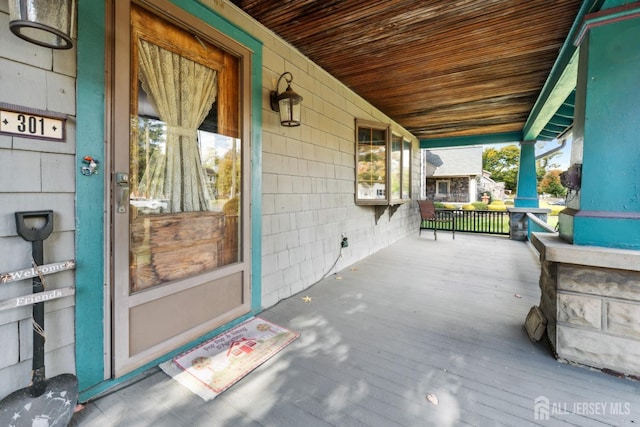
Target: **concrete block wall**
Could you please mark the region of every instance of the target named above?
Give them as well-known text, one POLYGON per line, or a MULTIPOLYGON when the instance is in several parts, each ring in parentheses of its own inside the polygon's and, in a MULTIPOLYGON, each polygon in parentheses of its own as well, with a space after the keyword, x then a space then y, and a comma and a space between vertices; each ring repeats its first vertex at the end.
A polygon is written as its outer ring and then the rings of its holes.
POLYGON ((263 42, 263 106, 262 269, 262 302, 266 308, 311 286, 326 274, 346 267, 418 229, 418 215, 416 202, 405 203, 390 216, 388 208, 376 223, 374 206, 355 206, 355 118, 391 124, 394 132, 412 141, 413 156, 412 171, 413 199, 419 198, 420 158, 417 139, 274 34, 227 1, 209 0, 202 2, 263 42), (277 78, 286 70, 293 74, 292 88, 304 98, 302 104, 302 126, 293 128, 281 127, 277 114, 269 108, 269 93, 276 89, 277 78), (340 257, 340 244, 342 233, 348 237, 349 244, 340 257), (336 269, 330 268, 337 261, 336 269))
POLYGON ((591 366, 608 369, 630 375, 640 376, 640 272, 566 264, 560 264, 558 268, 557 283, 558 304, 557 311, 557 333, 556 344, 559 357, 591 366))
POLYGON ((547 320, 547 335, 553 350, 559 359, 601 369, 606 369, 619 373, 636 377, 640 376, 640 255, 637 251, 588 246, 572 245, 562 240, 558 235, 550 233, 532 233, 532 242, 540 253, 542 269, 540 279, 541 296, 540 307, 547 320))
MULTIPOLYGON (((15 211, 54 210, 54 232, 44 243, 44 263, 74 259, 75 199, 75 78, 75 50, 57 51, 40 47, 26 42, 13 35, 9 29, 8 0, 0 0, 0 102, 68 115, 65 142, 54 142, 0 134, 0 239, 0 274, 30 267, 32 245, 17 235, 14 216, 15 211)), ((33 350, 32 339, 31 306, 0 312, 0 399, 13 391, 28 385, 31 379, 33 350)), ((66 372, 75 373, 74 340, 74 300, 72 296, 45 303, 45 328, 46 332, 45 361, 47 378, 66 372)), ((31 293, 32 283, 32 279, 0 285, 0 300, 31 293)), ((45 276, 45 285, 48 290, 73 285, 75 281, 73 271, 45 276)))

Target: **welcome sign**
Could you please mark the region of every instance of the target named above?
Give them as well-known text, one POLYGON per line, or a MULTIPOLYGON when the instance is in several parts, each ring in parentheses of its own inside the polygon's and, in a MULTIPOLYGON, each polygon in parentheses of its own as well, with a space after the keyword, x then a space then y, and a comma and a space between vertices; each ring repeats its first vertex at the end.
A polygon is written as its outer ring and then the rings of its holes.
POLYGON ((45 275, 73 269, 75 268, 75 261, 71 260, 58 262, 20 270, 12 272, 4 273, 0 274, 0 284, 23 280, 45 275))

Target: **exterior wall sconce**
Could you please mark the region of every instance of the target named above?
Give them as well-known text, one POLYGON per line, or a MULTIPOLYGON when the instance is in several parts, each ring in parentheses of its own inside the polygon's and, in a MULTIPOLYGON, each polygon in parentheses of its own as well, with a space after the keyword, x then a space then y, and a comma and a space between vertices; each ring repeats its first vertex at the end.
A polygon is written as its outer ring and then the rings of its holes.
POLYGON ((56 49, 69 49, 73 46, 72 33, 75 17, 75 0, 9 0, 10 30, 17 36, 27 41, 44 47, 56 49))
POLYGON ((292 127, 299 126, 301 122, 301 102, 303 98, 292 90, 290 85, 293 80, 293 78, 290 72, 284 72, 279 78, 276 87, 276 91, 272 91, 270 95, 270 102, 272 110, 280 113, 280 121, 282 126, 292 127), (285 91, 279 94, 277 93, 281 80, 284 78, 287 83, 287 87, 285 91))

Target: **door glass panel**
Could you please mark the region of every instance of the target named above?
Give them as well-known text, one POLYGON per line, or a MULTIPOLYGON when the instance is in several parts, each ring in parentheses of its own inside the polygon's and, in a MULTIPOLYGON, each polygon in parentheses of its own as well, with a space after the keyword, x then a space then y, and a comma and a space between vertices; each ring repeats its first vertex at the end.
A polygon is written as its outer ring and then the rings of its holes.
MULTIPOLYGON (((222 109, 237 109, 238 99, 230 100, 223 82, 238 80, 224 78, 219 70, 139 38, 137 48, 137 80, 132 81, 132 92, 136 101, 132 106, 130 154, 130 291, 134 292, 208 271, 240 260, 240 194, 242 171, 242 146, 240 136, 225 134, 224 129, 239 129, 238 123, 225 123, 218 113, 222 109)), ((238 114, 226 114, 225 117, 237 118, 238 114)))

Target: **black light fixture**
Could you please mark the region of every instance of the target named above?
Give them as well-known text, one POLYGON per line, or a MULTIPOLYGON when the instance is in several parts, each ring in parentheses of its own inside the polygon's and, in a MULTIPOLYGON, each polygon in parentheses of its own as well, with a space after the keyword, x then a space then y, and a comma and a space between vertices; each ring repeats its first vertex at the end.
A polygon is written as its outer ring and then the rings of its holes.
POLYGON ((17 36, 27 41, 44 47, 56 49, 69 49, 73 46, 72 33, 75 17, 75 0, 9 0, 10 30, 17 36))
POLYGON ((282 126, 293 127, 300 125, 301 109, 301 102, 303 98, 292 90, 290 85, 293 80, 293 78, 290 72, 284 72, 279 78, 276 87, 276 91, 272 91, 270 96, 271 109, 280 113, 280 121, 282 126), (287 83, 287 87, 285 91, 279 94, 278 92, 280 81, 284 78, 287 83))

